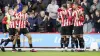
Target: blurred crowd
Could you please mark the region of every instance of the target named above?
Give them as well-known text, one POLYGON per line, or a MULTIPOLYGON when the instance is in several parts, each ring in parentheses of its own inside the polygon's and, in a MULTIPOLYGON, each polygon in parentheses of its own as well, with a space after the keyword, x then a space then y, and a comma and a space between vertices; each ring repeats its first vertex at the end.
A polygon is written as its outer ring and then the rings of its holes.
MULTIPOLYGON (((18 5, 19 8, 17 9, 17 13, 22 11, 23 6, 26 5, 28 6, 28 10, 27 12, 29 16, 28 21, 30 24, 31 25, 26 28, 28 28, 30 32, 58 32, 60 31, 60 27, 61 27, 59 22, 57 21, 58 15, 58 9, 62 6, 60 5, 65 4, 68 2, 66 1, 71 1, 72 3, 76 2, 81 5, 82 8, 83 6, 84 10, 84 18, 85 16, 84 26, 83 31, 84 29, 84 33, 92 33, 94 32, 99 33, 100 31, 100 0, 0 0, 0 31, 2 31, 7 32, 3 30, 4 25, 2 24, 6 24, 8 23, 3 23, 2 21, 4 18, 6 14, 8 19, 9 18, 10 18, 8 14, 12 12, 9 12, 9 8, 12 8, 13 9, 15 5, 18 5)), ((7 28, 6 25, 5 28, 7 28)))

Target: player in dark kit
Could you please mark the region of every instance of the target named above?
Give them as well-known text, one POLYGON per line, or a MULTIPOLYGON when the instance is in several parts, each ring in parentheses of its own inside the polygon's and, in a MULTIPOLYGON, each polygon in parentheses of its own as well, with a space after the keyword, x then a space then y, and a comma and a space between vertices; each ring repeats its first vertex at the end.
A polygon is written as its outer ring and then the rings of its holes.
POLYGON ((61 24, 61 46, 62 50, 65 46, 65 50, 67 50, 69 43, 69 38, 72 34, 72 21, 71 14, 70 14, 72 10, 70 7, 70 3, 68 3, 69 5, 67 6, 69 6, 67 10, 66 4, 63 4, 62 7, 62 11, 59 12, 60 19, 59 17, 58 20, 61 24), (63 46, 64 46, 64 47, 63 48, 63 46))
POLYGON ((73 29, 73 38, 74 38, 73 42, 75 42, 76 48, 76 50, 80 51, 84 51, 84 44, 83 33, 83 29, 84 15, 83 8, 82 7, 78 7, 80 6, 76 3, 73 4, 73 10, 74 8, 73 12, 72 16, 73 15, 74 28, 73 29), (78 46, 78 44, 80 47, 80 50, 78 46), (78 42, 79 42, 80 43, 78 43, 78 42))

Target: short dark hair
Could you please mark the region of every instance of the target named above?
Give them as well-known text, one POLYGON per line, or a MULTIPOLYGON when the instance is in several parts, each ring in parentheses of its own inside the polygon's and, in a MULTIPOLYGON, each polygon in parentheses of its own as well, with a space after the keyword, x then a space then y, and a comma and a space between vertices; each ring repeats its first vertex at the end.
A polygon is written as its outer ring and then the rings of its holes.
POLYGON ((67 5, 66 4, 62 4, 62 7, 67 8, 67 5))

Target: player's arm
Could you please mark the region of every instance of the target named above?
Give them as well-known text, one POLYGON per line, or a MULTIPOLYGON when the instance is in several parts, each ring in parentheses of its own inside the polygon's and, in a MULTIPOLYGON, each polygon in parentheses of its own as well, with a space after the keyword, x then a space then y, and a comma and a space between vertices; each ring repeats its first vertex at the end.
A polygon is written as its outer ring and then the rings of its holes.
POLYGON ((60 11, 59 13, 58 11, 58 16, 57 20, 60 24, 61 23, 62 17, 62 11, 60 11))
POLYGON ((3 24, 8 24, 7 20, 7 16, 5 16, 2 21, 3 24))
POLYGON ((81 8, 79 20, 83 22, 84 22, 85 19, 84 14, 84 10, 85 9, 81 8))

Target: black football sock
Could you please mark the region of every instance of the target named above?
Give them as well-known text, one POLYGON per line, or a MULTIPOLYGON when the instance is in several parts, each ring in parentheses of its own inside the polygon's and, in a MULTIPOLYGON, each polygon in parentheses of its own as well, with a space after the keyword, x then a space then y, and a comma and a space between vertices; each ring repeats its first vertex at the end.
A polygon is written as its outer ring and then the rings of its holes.
POLYGON ((79 38, 79 42, 80 48, 84 49, 82 48, 84 48, 84 39, 83 38, 79 38))
POLYGON ((15 49, 15 45, 14 43, 12 49, 14 50, 15 49))
POLYGON ((6 45, 12 40, 8 38, 8 39, 5 40, 5 42, 4 46, 8 46, 6 45))
POLYGON ((32 48, 32 44, 29 44, 30 48, 32 48))
POLYGON ((65 41, 65 47, 68 47, 69 43, 69 38, 66 38, 65 41))
POLYGON ((72 37, 71 40, 71 48, 73 48, 74 50, 75 38, 72 37))
POLYGON ((78 42, 77 38, 75 38, 75 43, 77 49, 78 47, 78 42))
POLYGON ((3 39, 1 39, 1 41, 0 45, 1 45, 6 41, 3 39))
POLYGON ((61 48, 63 48, 64 40, 64 38, 61 38, 61 42, 60 45, 61 43, 61 48))
POLYGON ((20 39, 17 39, 17 47, 20 48, 20 39))

